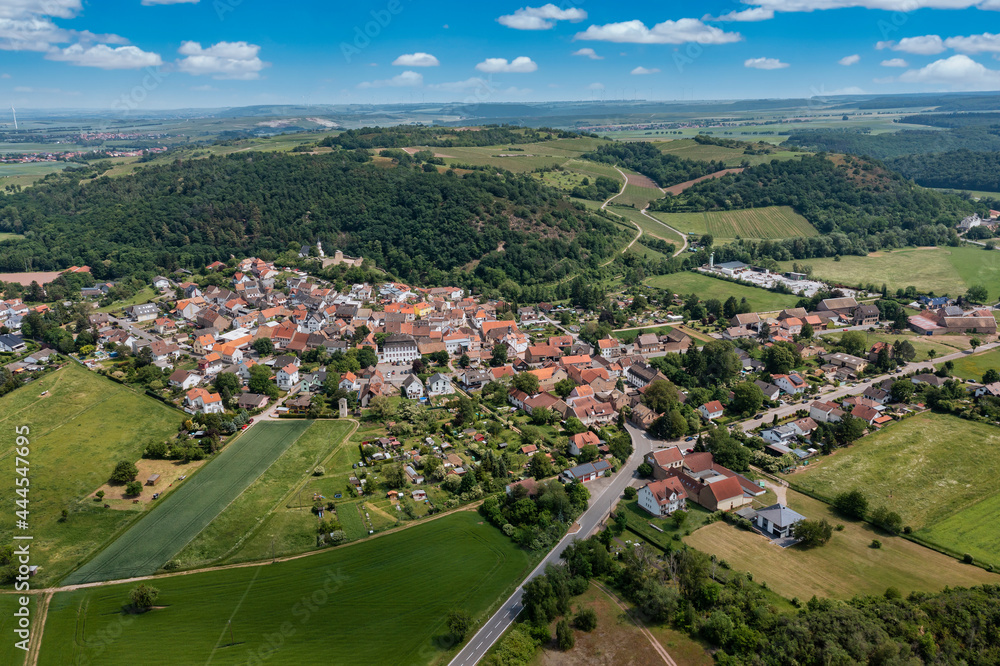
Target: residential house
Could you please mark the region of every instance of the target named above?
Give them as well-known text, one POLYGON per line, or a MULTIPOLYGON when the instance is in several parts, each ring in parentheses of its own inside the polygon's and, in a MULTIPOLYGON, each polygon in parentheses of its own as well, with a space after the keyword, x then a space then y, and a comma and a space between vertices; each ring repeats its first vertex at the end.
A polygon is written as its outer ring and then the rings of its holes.
POLYGON ((571 456, 579 456, 582 450, 586 446, 600 446, 601 441, 597 434, 589 430, 585 432, 572 435, 569 439, 569 452, 571 456))
POLYGON ((804 417, 789 424, 791 428, 793 428, 798 436, 808 438, 817 429, 818 425, 814 419, 810 417, 804 417))
POLYGON ((645 354, 655 353, 661 351, 661 347, 659 339, 654 333, 643 333, 636 338, 634 349, 636 353, 645 354))
POLYGON ((765 398, 770 401, 774 401, 777 400, 780 393, 779 387, 769 383, 759 380, 755 380, 755 384, 762 392, 765 398))
POLYGON ((0 334, 0 352, 20 352, 26 350, 26 345, 23 339, 19 335, 0 334))
POLYGON ((699 406, 698 410, 703 418, 709 421, 719 418, 724 415, 724 409, 720 401, 714 400, 699 406))
POLYGON ((298 367, 293 363, 289 363, 277 370, 276 377, 276 381, 279 389, 287 391, 291 390, 295 385, 299 383, 299 376, 298 367))
POLYGON ((778 503, 758 511, 753 523, 764 533, 773 538, 788 538, 791 534, 795 524, 807 519, 805 517, 786 506, 778 503))
POLYGON ((852 409, 851 414, 853 417, 858 418, 866 422, 870 427, 880 415, 879 411, 878 411, 869 406, 861 404, 858 404, 852 409))
POLYGON ((401 389, 403 396, 415 400, 425 397, 425 386, 417 376, 410 374, 403 383, 401 389))
POLYGON ((585 483, 596 479, 612 469, 609 462, 605 460, 598 460, 593 462, 580 465, 567 470, 562 473, 562 480, 565 482, 575 482, 585 483))
POLYGON ((379 361, 383 363, 407 363, 419 358, 418 346, 414 337, 406 334, 397 333, 389 336, 383 342, 381 353, 379 355, 379 361))
POLYGON ((854 311, 851 323, 855 326, 874 326, 878 324, 880 315, 879 309, 874 305, 859 305, 854 311))
POLYGON ((244 393, 239 396, 237 403, 238 408, 250 411, 258 409, 263 409, 268 404, 268 396, 260 394, 250 393, 244 393))
POLYGON ((216 393, 212 393, 202 388, 193 388, 187 391, 185 398, 185 405, 191 409, 205 414, 220 413, 224 411, 221 395, 216 393))
POLYGON ((797 373, 791 373, 787 375, 773 375, 772 378, 777 386, 787 393, 793 395, 798 395, 804 392, 808 384, 804 378, 797 373))
POLYGON ((622 347, 620 341, 614 338, 605 338, 597 341, 597 348, 600 356, 604 358, 616 358, 622 354, 622 347))
POLYGON ((645 461, 653 468, 653 478, 657 480, 661 480, 670 477, 670 470, 679 469, 682 467, 684 458, 680 448, 675 446, 665 448, 656 450, 646 454, 645 461))
POLYGON ((639 489, 638 494, 638 505, 655 517, 663 517, 686 508, 687 493, 680 480, 675 477, 670 477, 652 482, 639 489))
POLYGON ((823 361, 829 364, 846 368, 855 374, 861 372, 868 366, 868 360, 844 353, 830 353, 820 355, 823 361))
POLYGON ((795 442, 798 435, 797 430, 790 425, 784 425, 771 428, 762 432, 762 437, 766 442, 774 444, 789 444, 795 442))
POLYGON ((187 390, 197 385, 201 380, 201 376, 195 373, 182 369, 176 369, 170 376, 168 380, 170 386, 187 390))
POLYGON ((809 417, 819 423, 835 423, 841 421, 844 412, 838 408, 835 404, 822 401, 815 401, 810 406, 810 410, 809 417))
POLYGON ((159 310, 155 304, 148 303, 146 304, 134 305, 126 307, 125 311, 132 320, 138 322, 142 322, 156 319, 159 314, 159 310))
POLYGON ((427 379, 427 391, 429 396, 441 395, 445 395, 454 393, 454 388, 450 378, 441 373, 436 373, 427 379))

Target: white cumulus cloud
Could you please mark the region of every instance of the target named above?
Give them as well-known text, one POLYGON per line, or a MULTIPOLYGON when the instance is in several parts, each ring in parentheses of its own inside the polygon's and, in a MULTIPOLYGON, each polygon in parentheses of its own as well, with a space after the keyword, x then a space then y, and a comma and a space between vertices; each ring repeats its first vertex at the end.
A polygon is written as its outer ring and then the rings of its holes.
POLYGON ((587 88, 589 90, 596 91, 605 89, 605 85, 599 82, 595 82, 588 85, 587 88))
POLYGON ((994 90, 1000 87, 1000 71, 991 70, 967 56, 960 54, 933 62, 922 68, 909 70, 900 75, 899 80, 903 82, 912 83, 943 84, 959 90, 994 90))
POLYGON ((752 58, 744 61, 744 66, 748 68, 767 70, 781 69, 789 67, 788 63, 781 62, 780 59, 764 57, 757 58, 752 58))
POLYGON ((528 73, 536 71, 538 68, 536 63, 526 56, 519 56, 509 62, 503 58, 488 58, 475 66, 477 70, 488 73, 528 73))
POLYGON ((182 43, 178 52, 185 57, 177 61, 178 70, 193 75, 210 75, 216 79, 254 80, 259 78, 261 70, 268 65, 259 58, 260 46, 243 41, 233 42, 220 42, 204 49, 199 42, 187 41, 182 43))
POLYGON ((573 22, 577 22, 587 18, 587 11, 577 8, 562 9, 550 3, 540 7, 526 7, 516 10, 514 14, 501 16, 496 20, 503 25, 518 30, 547 30, 553 28, 556 21, 566 20, 573 22))
POLYGON ((909 63, 905 60, 901 58, 894 58, 890 59, 884 60, 879 64, 884 67, 897 67, 904 68, 909 66, 909 63))
POLYGON ((648 69, 642 66, 638 66, 629 72, 633 75, 644 75, 659 73, 661 69, 655 68, 648 69))
POLYGON ((838 62, 839 64, 845 66, 850 66, 856 64, 861 60, 860 55, 854 54, 841 58, 838 62))
POLYGON ((603 25, 591 25, 586 31, 576 34, 574 39, 581 40, 604 41, 619 43, 660 44, 679 44, 693 42, 703 44, 721 44, 741 41, 743 36, 738 33, 727 32, 719 28, 707 25, 698 19, 684 18, 675 21, 668 20, 648 28, 640 19, 603 25))
POLYGON ((436 57, 430 54, 422 52, 418 52, 411 54, 403 54, 397 57, 391 64, 397 66, 416 67, 424 67, 439 66, 440 62, 436 57))
POLYGON ((774 10, 760 7, 755 7, 740 11, 735 10, 716 17, 707 14, 701 19, 705 21, 734 22, 755 22, 769 20, 774 17, 774 10))
POLYGON ((995 53, 1000 52, 1000 34, 983 33, 978 35, 962 36, 951 37, 945 40, 945 45, 950 48, 962 53, 979 53, 986 52, 995 53))
POLYGON ((598 55, 592 48, 586 47, 577 50, 570 55, 577 56, 586 57, 592 60, 602 60, 603 56, 598 55))
POLYGON ((1000 10, 1000 1, 996 0, 741 0, 746 4, 757 5, 778 12, 809 12, 819 10, 850 8, 862 8, 901 12, 909 12, 921 9, 959 9, 978 8, 988 10, 1000 10))
POLYGON ((932 55, 939 54, 947 49, 941 37, 937 35, 924 35, 922 36, 910 37, 901 39, 897 42, 893 41, 880 41, 876 43, 876 49, 881 50, 886 49, 919 55, 932 55))
POLYGON ((405 71, 389 79, 370 81, 360 83, 357 87, 364 89, 371 88, 394 87, 421 87, 423 84, 423 76, 419 73, 411 71, 405 71))
POLYGON ((110 47, 104 44, 85 47, 80 44, 75 44, 63 49, 55 48, 49 51, 45 57, 50 60, 66 62, 77 66, 92 67, 109 70, 122 69, 135 69, 160 66, 163 62, 161 56, 152 52, 147 52, 133 46, 110 47))
POLYGON ((0 5, 0 18, 24 18, 34 16, 49 16, 59 18, 74 18, 82 9, 81 0, 4 0, 0 5))

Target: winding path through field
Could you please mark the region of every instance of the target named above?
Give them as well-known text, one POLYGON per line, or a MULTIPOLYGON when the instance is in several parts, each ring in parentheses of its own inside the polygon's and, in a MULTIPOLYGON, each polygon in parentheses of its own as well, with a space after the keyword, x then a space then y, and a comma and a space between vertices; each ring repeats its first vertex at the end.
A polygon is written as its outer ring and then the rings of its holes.
POLYGON ((593 582, 596 587, 615 603, 649 641, 653 647, 663 660, 669 666, 678 666, 666 650, 645 626, 634 618, 629 611, 628 607, 620 600, 618 596, 595 580, 593 582))
MULTIPOLYGON (((601 206, 600 210, 605 210, 606 206, 614 199, 623 194, 628 184, 628 176, 622 170, 615 166, 615 170, 623 177, 623 183, 621 189, 618 193, 608 198, 601 206)), ((621 254, 625 254, 639 239, 643 234, 643 229, 633 222, 632 223, 638 231, 637 235, 621 252, 621 254)), ((600 266, 602 267, 607 266, 614 260, 614 256, 613 256, 600 266)))

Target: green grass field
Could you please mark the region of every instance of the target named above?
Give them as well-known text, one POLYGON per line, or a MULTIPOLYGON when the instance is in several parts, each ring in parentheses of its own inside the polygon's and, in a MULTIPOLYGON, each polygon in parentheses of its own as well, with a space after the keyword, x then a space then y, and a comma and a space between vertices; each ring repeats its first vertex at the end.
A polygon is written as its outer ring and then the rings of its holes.
MULTIPOLYGON (((988 251, 975 246, 940 248, 913 248, 873 253, 865 257, 843 256, 839 262, 831 258, 810 259, 800 262, 812 266, 815 277, 849 285, 872 284, 879 288, 883 283, 893 290, 914 286, 920 291, 956 297, 962 294, 973 284, 984 284, 988 287, 991 300, 1000 298, 1000 252, 988 251)), ((782 262, 781 270, 791 270, 792 262, 782 262)))
POLYGON ((453 608, 464 608, 480 623, 534 566, 537 557, 517 548, 502 532, 484 523, 476 512, 461 512, 386 536, 304 558, 256 567, 240 568, 157 579, 154 584, 160 591, 157 609, 138 616, 121 612, 132 584, 98 587, 56 594, 50 607, 39 664, 95 663, 120 664, 132 662, 137 654, 155 654, 166 663, 312 663, 330 661, 340 664, 442 664, 456 649, 439 646, 438 638, 447 634, 446 615, 453 608))
POLYGON ((792 295, 778 294, 752 286, 725 281, 695 272, 685 272, 656 276, 648 279, 644 282, 651 287, 671 290, 675 294, 697 294, 702 300, 717 299, 724 301, 730 296, 734 296, 738 301, 745 297, 754 312, 775 311, 794 306, 799 297, 792 295))
POLYGON ((0 232, 0 242, 11 240, 23 239, 25 237, 19 234, 4 232, 0 232))
MULTIPOLYGON (((4 594, 0 596, 0 630, 6 638, 0 645, 0 663, 12 666, 23 664, 27 653, 15 647, 14 642, 22 640, 13 633, 17 625, 17 618, 12 614, 19 608, 18 595, 4 594)), ((28 607, 32 620, 36 617, 39 595, 31 595, 28 607)), ((37 626, 33 629, 37 631, 37 626)))
MULTIPOLYGON (((191 568, 217 562, 239 550, 239 556, 234 561, 265 558, 271 555, 272 537, 274 544, 274 553, 281 555, 306 551, 316 546, 315 526, 318 519, 307 509, 291 508, 292 494, 310 478, 316 466, 322 464, 340 446, 344 444, 344 438, 354 427, 353 421, 310 421, 309 428, 256 480, 173 558, 181 568, 191 568), (282 534, 270 529, 273 512, 294 511, 304 524, 301 532, 282 534), (246 548, 253 541, 258 548, 246 548)), ((262 424, 254 428, 273 425, 262 424)))
POLYGON ((961 553, 972 543, 993 543, 994 548, 988 561, 999 566, 1000 535, 995 528, 995 515, 987 511, 1000 502, 994 481, 1000 460, 1000 430, 987 424, 967 421, 952 416, 927 413, 891 425, 858 443, 788 477, 790 481, 821 496, 830 497, 847 490, 862 489, 873 506, 884 504, 901 515, 906 525, 912 526, 917 535, 961 553))
POLYGON ((257 424, 247 434, 236 439, 181 487, 168 495, 146 516, 95 557, 67 577, 64 584, 68 585, 151 574, 168 562, 174 555, 197 535, 275 461, 309 426, 309 421, 297 420, 277 423, 269 422, 257 424))
POLYGON ((667 227, 643 215, 640 210, 631 207, 619 206, 612 204, 605 209, 609 212, 624 217, 629 221, 637 225, 643 230, 644 236, 647 235, 663 240, 674 245, 678 249, 684 244, 684 238, 667 227))
POLYGON ((684 233, 711 234, 717 242, 724 242, 739 238, 782 238, 818 235, 816 229, 803 217, 787 206, 774 206, 770 207, 727 211, 715 211, 699 213, 652 213, 659 219, 684 233))
MULTIPOLYGON (((969 349, 969 337, 962 335, 933 336, 921 336, 908 332, 898 334, 878 333, 872 333, 864 332, 868 347, 878 342, 885 342, 891 344, 898 340, 905 340, 911 343, 917 353, 915 360, 920 361, 929 360, 928 352, 934 349, 936 357, 948 355, 957 351, 969 349)), ((825 334, 820 332, 819 337, 835 344, 842 337, 844 333, 833 333, 825 334)))
MULTIPOLYGON (((700 144, 692 139, 678 139, 664 142, 657 142, 659 148, 662 152, 686 159, 702 161, 721 161, 728 167, 737 167, 746 162, 755 165, 768 162, 775 159, 782 160, 790 159, 808 153, 793 152, 785 150, 779 150, 767 155, 745 155, 742 148, 729 148, 721 146, 700 144)), ((740 140, 752 141, 745 137, 740 140)))
MULTIPOLYGON (((957 377, 964 379, 980 380, 984 372, 989 369, 993 369, 1000 370, 1000 350, 995 349, 979 354, 967 356, 954 361, 954 369, 952 374, 957 377)), ((938 364, 939 367, 944 364, 938 364)))
MULTIPOLYGON (((32 550, 34 563, 40 566, 37 580, 42 584, 50 583, 64 574, 135 517, 142 510, 105 510, 89 496, 105 482, 119 460, 137 460, 146 446, 155 441, 161 441, 174 434, 185 414, 74 364, 63 368, 0 398, 0 430, 11 435, 0 453, 0 460, 11 470, 14 466, 14 428, 21 425, 30 427, 30 528, 36 539, 32 550), (59 515, 64 508, 69 511, 68 519, 62 522, 59 515)), ((14 498, 15 476, 12 472, 0 478, 0 497, 14 498)), ((10 540, 13 525, 8 520, 0 530, 0 539, 10 540)))
POLYGON ((769 588, 787 598, 810 599, 813 595, 843 599, 864 594, 881 594, 889 587, 895 587, 905 595, 912 591, 936 592, 947 586, 968 586, 1000 582, 1000 577, 976 567, 963 564, 952 558, 899 537, 892 537, 876 532, 867 524, 845 520, 837 515, 824 503, 790 490, 787 500, 790 507, 811 519, 826 519, 832 524, 844 524, 844 531, 834 531, 832 539, 825 546, 809 549, 794 547, 782 549, 757 533, 742 530, 721 521, 699 529, 683 540, 690 546, 725 560, 733 569, 752 572, 755 582, 766 582, 769 588), (871 541, 877 538, 883 543, 880 549, 869 548, 871 541))

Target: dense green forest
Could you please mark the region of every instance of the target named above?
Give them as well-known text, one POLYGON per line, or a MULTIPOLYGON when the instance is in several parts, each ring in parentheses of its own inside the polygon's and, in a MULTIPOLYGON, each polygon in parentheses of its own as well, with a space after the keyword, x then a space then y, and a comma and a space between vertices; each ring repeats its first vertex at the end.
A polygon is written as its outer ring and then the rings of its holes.
POLYGON ((861 155, 877 159, 886 159, 909 155, 915 155, 960 150, 993 151, 1000 150, 1000 129, 978 125, 939 130, 904 130, 893 133, 872 134, 862 129, 799 130, 788 133, 787 143, 811 150, 861 155))
POLYGON ((900 123, 923 125, 946 128, 979 127, 989 127, 996 128, 1000 127, 1000 114, 995 113, 964 113, 942 114, 916 114, 900 118, 900 123))
POLYGON ((957 242, 953 228, 960 219, 974 212, 986 213, 986 207, 959 197, 917 187, 878 163, 848 156, 839 165, 822 154, 784 161, 775 160, 719 179, 703 181, 676 197, 669 196, 653 204, 660 210, 675 212, 723 210, 788 205, 804 216, 821 232, 821 236, 741 244, 762 256, 770 256, 778 260, 851 254, 866 254, 877 249, 917 245, 936 245, 957 242))
POLYGON ((79 183, 80 175, 52 174, 32 188, 5 196, 0 213, 0 231, 24 234, 25 239, 0 242, 0 272, 24 270, 27 260, 35 270, 61 269, 77 263, 93 266, 98 279, 118 277, 144 270, 202 266, 214 260, 253 254, 272 257, 320 239, 326 248, 362 256, 403 279, 431 284, 448 281, 465 282, 467 267, 481 283, 494 286, 509 279, 524 286, 559 279, 612 254, 628 235, 621 227, 565 200, 559 193, 527 175, 475 172, 460 176, 454 173, 373 164, 365 151, 340 151, 322 155, 246 153, 146 167, 126 177, 79 183))
POLYGON ((885 161, 889 167, 925 187, 948 188, 1000 192, 1000 152, 975 152, 964 149, 945 153, 915 156, 905 156, 885 161))
POLYGON ((636 171, 650 178, 661 187, 667 187, 681 183, 725 169, 724 163, 694 161, 663 153, 652 144, 647 142, 617 142, 600 146, 597 151, 584 154, 583 157, 595 161, 619 166, 636 171))
POLYGON ((464 130, 441 127, 406 126, 394 127, 370 127, 348 130, 336 136, 327 137, 319 142, 320 146, 338 146, 350 149, 396 148, 416 146, 447 147, 464 147, 530 143, 548 140, 552 138, 572 138, 580 136, 574 133, 546 128, 534 129, 530 128, 522 129, 511 126, 484 126, 479 128, 464 130))

